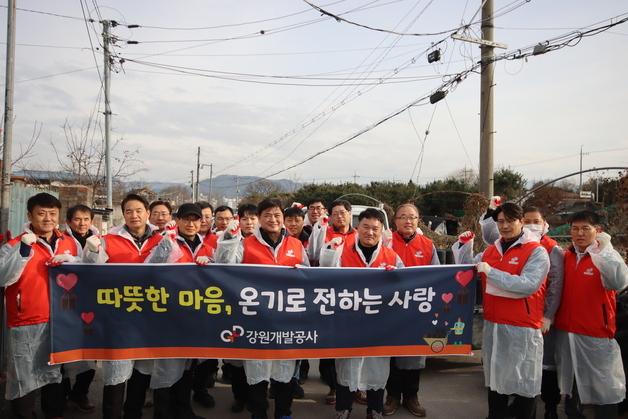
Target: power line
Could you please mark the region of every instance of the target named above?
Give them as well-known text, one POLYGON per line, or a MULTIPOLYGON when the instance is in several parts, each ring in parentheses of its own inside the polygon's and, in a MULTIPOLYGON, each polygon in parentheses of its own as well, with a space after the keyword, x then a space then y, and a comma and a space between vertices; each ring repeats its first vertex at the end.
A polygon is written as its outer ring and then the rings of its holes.
POLYGON ((99 66, 98 65, 98 61, 96 57, 96 55, 93 44, 89 27, 87 18, 85 14, 85 9, 83 4, 83 0, 79 0, 80 2, 82 12, 84 17, 84 21, 87 32, 88 37, 94 61, 101 84, 101 86, 103 85, 103 81, 99 66))
MULTIPOLYGON (((80 20, 82 21, 86 19, 84 18, 60 14, 56 13, 48 12, 37 10, 22 8, 16 8, 17 11, 26 12, 57 17, 74 20, 80 20)), ((0 7, 5 8, 7 8, 7 5, 0 5, 0 7)))

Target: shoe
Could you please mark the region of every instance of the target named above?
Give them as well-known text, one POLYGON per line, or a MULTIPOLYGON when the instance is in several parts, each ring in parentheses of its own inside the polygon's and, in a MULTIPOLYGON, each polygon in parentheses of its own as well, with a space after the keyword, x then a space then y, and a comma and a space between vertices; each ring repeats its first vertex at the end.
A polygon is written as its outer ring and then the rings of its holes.
POLYGON ((399 399, 388 395, 385 402, 384 406, 383 415, 386 416, 390 416, 396 413, 398 409, 399 409, 401 404, 399 399))
POLYGON ((193 396, 193 400, 200 404, 204 407, 209 408, 211 408, 215 406, 215 401, 213 397, 209 393, 205 392, 195 392, 193 396))
POLYGON ((297 380, 294 380, 293 385, 293 399, 303 399, 305 396, 304 389, 299 385, 297 380))
POLYGON ((361 391, 359 390, 354 393, 354 399, 356 403, 363 405, 367 405, 367 400, 366 391, 361 391))
POLYGON ((70 396, 70 400, 80 411, 85 412, 90 412, 94 410, 96 406, 90 402, 90 401, 87 396, 78 397, 70 396))
POLYGON ((335 414, 334 419, 349 419, 351 412, 351 410, 344 410, 342 411, 336 411, 335 414))
POLYGON ((552 409, 546 409, 544 416, 544 419, 558 419, 558 416, 556 408, 552 409))
POLYGON ((420 404, 417 397, 413 397, 409 398, 403 400, 403 406, 413 415, 419 417, 426 417, 426 410, 420 404))
POLYGON ((233 403, 231 407, 231 412, 236 413, 238 413, 243 412, 246 406, 246 402, 241 400, 237 400, 237 398, 233 403))
POLYGON ((375 411, 370 412, 372 413, 367 414, 367 419, 383 419, 383 414, 379 412, 375 411))
POLYGON ((328 405, 335 405, 336 403, 336 390, 331 388, 325 398, 325 403, 328 405))

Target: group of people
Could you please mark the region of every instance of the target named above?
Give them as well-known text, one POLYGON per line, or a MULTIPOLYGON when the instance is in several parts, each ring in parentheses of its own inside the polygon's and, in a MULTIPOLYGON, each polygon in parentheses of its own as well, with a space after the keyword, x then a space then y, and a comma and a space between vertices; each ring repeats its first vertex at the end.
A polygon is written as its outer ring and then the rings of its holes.
MULTIPOLYGON (((357 225, 353 225, 351 203, 340 199, 328 205, 319 198, 285 208, 279 200, 270 198, 256 204, 243 204, 235 211, 226 205, 214 208, 207 202, 181 203, 175 212, 168 201, 147 202, 143 196, 130 194, 120 203, 125 223, 101 235, 92 225, 93 211, 83 204, 67 209, 65 230, 59 230, 61 203, 51 194, 41 193, 29 198, 27 205, 28 223, 23 233, 7 242, 0 250, 0 286, 5 287, 8 363, 6 395, 15 418, 33 418, 36 390, 41 392, 41 407, 47 418, 61 418, 67 400, 88 412, 95 409, 87 394, 96 369, 94 362, 47 365, 50 345, 48 267, 63 263, 195 263, 201 266, 216 263, 367 268, 416 266, 440 264, 434 244, 418 227, 420 214, 414 203, 401 204, 394 213, 392 232, 384 228, 386 221, 380 209, 368 208, 359 215, 357 225)), ((571 220, 572 246, 564 250, 547 235, 547 224, 538 208, 522 208, 512 203, 500 204, 495 197, 480 223, 487 248, 482 254, 473 255, 473 233, 462 233, 452 248, 457 263, 474 263, 481 278, 484 310, 483 360, 490 418, 534 418, 536 396, 542 394, 546 418, 554 418, 562 394, 566 395, 568 414, 580 415, 581 404, 595 404, 598 419, 617 416, 617 404, 625 398, 625 378, 619 349, 615 340, 615 294, 628 286, 628 268, 601 229, 599 217, 591 212, 576 213, 571 220)), ((216 404, 208 389, 218 372, 219 360, 162 359, 126 361, 100 361, 103 375, 102 416, 107 419, 140 419, 148 388, 153 390, 154 418, 196 419, 191 400, 209 408, 216 404)), ((418 398, 421 371, 425 366, 425 356, 391 358, 381 357, 319 360, 320 378, 330 387, 325 402, 335 406, 335 419, 349 419, 354 401, 367 405, 367 419, 393 415, 402 406, 418 418, 427 415, 418 398)), ((221 374, 230 381, 234 400, 231 410, 238 413, 247 408, 253 418, 268 418, 269 397, 274 398, 274 418, 291 419, 291 404, 308 372, 308 361, 224 360, 221 374)))

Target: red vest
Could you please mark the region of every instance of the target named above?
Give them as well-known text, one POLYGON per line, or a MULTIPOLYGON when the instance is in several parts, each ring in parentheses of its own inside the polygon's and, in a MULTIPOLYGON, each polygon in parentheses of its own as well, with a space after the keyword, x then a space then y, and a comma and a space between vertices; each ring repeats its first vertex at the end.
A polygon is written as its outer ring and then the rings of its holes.
POLYGON ((207 241, 203 241, 197 248, 194 254, 192 252, 189 246, 185 243, 178 241, 179 247, 183 253, 182 257, 178 259, 176 263, 194 263, 197 257, 204 256, 211 257, 214 252, 214 248, 210 246, 207 241))
POLYGON ((243 240, 243 255, 242 264, 249 264, 277 265, 288 266, 292 266, 303 263, 303 247, 301 243, 298 239, 288 236, 284 236, 281 241, 276 250, 276 258, 272 248, 262 242, 254 235, 250 235, 243 240))
POLYGON ((325 243, 330 242, 333 238, 339 237, 343 239, 343 243, 348 243, 351 247, 355 243, 356 235, 357 237, 357 232, 354 228, 350 228, 347 233, 342 233, 335 231, 333 227, 329 225, 326 231, 325 243))
POLYGON ((547 235, 543 235, 540 241, 540 244, 545 248, 548 253, 548 255, 551 254, 552 250, 558 245, 556 241, 548 236, 547 235))
POLYGON ((399 233, 395 231, 392 236, 392 248, 400 258, 406 267, 415 266, 430 265, 433 257, 433 244, 431 240, 423 235, 418 233, 407 243, 399 233))
POLYGON ((600 271, 595 267, 589 254, 582 257, 578 264, 576 252, 572 249, 565 251, 564 262, 564 282, 561 303, 556 315, 555 324, 557 328, 568 332, 600 338, 614 338, 616 330, 616 291, 605 289, 602 283, 600 271))
MULTIPOLYGON (((71 238, 55 230, 54 234, 58 236, 53 254, 48 247, 38 241, 32 245, 32 256, 28 261, 18 281, 6 288, 5 295, 8 327, 13 327, 45 323, 49 321, 49 308, 50 304, 49 293, 48 267, 46 263, 52 256, 66 253, 73 256, 77 256, 77 249, 76 242, 71 238)), ((22 234, 7 243, 11 246, 20 246, 22 234)))
MULTIPOLYGON (((482 273, 484 319, 495 323, 508 324, 520 327, 541 328, 544 309, 544 303, 546 284, 545 278, 537 291, 528 297, 516 299, 492 295, 485 293, 487 276, 482 273)), ((494 245, 489 246, 483 254, 482 261, 486 262, 493 268, 515 275, 520 275, 529 257, 536 248, 542 246, 537 242, 530 242, 508 248, 503 257, 494 245)))
POLYGON ((355 243, 351 244, 345 243, 340 260, 340 266, 343 267, 361 267, 359 268, 370 267, 376 268, 385 267, 388 265, 396 266, 398 256, 393 250, 387 247, 381 246, 379 251, 375 259, 372 259, 370 264, 367 266, 362 259, 357 251, 355 243))
POLYGON ((107 234, 102 237, 106 243, 106 252, 109 258, 108 257, 107 263, 143 263, 150 253, 151 250, 160 242, 163 237, 156 230, 143 244, 140 250, 136 245, 135 242, 130 239, 118 234, 107 234))
POLYGON ((206 244, 210 247, 214 249, 218 248, 217 247, 218 235, 213 233, 209 232, 205 236, 203 241, 206 244))

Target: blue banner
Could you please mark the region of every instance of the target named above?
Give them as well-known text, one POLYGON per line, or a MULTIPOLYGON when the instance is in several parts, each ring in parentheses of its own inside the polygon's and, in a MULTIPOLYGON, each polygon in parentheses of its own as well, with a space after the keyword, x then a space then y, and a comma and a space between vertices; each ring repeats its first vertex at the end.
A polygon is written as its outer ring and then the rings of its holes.
POLYGON ((471 353, 473 307, 475 298, 476 276, 472 265, 451 265, 416 267, 391 270, 347 268, 294 268, 254 265, 230 265, 212 264, 202 267, 191 264, 65 264, 50 270, 52 351, 51 363, 61 363, 82 360, 102 360, 182 358, 281 359, 333 358, 365 356, 466 355, 471 353))

